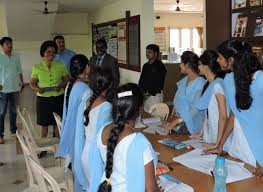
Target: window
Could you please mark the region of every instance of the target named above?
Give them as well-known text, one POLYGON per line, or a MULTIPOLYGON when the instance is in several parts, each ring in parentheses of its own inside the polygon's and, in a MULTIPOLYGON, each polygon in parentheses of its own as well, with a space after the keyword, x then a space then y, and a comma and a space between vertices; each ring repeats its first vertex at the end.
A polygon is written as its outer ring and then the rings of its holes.
POLYGON ((169 32, 170 40, 170 52, 174 52, 180 55, 185 51, 188 50, 196 52, 197 54, 201 54, 202 48, 202 35, 203 31, 202 28, 170 28, 169 32))

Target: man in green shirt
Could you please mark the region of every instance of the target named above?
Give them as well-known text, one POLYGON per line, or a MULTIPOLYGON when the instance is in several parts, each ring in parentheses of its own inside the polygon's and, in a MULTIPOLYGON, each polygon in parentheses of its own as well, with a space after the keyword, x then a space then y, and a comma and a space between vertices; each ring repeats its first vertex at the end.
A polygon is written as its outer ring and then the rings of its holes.
POLYGON ((9 113, 10 129, 12 136, 15 136, 16 130, 17 129, 16 124, 16 107, 19 94, 19 90, 23 90, 24 86, 20 58, 16 55, 12 53, 12 39, 9 37, 4 37, 0 40, 0 44, 2 48, 2 52, 0 52, 0 144, 4 144, 3 135, 4 137, 4 122, 5 116, 7 109, 7 105, 9 109, 9 113))

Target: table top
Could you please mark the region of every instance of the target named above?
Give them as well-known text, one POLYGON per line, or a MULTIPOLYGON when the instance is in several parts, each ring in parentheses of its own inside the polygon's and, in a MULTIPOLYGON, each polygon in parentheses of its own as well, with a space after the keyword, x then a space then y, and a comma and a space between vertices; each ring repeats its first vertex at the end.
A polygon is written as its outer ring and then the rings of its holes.
MULTIPOLYGON (((185 149, 177 150, 164 145, 157 141, 161 139, 168 138, 174 139, 177 141, 182 141, 190 139, 187 135, 177 135, 174 133, 168 136, 162 136, 157 134, 153 134, 143 133, 149 139, 153 146, 156 151, 160 153, 158 159, 169 165, 175 169, 170 174, 174 176, 183 182, 189 185, 193 188, 195 192, 212 192, 214 183, 213 177, 186 167, 178 163, 173 162, 172 158, 183 154, 187 152, 191 151, 191 149, 185 149)), ((255 177, 228 184, 227 185, 227 192, 263 192, 263 179, 257 179, 255 177)))

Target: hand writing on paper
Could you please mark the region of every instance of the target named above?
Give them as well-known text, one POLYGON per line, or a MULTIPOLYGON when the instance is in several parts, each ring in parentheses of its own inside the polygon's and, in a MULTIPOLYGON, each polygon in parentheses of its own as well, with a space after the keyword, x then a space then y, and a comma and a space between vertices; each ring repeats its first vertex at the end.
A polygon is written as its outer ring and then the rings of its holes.
POLYGON ((262 179, 263 177, 263 167, 259 165, 258 161, 257 163, 257 166, 255 170, 254 174, 258 179, 262 179))
POLYGON ((223 149, 223 147, 219 145, 217 147, 209 149, 206 149, 203 151, 204 155, 215 154, 220 155, 222 153, 223 149))
POLYGON ((207 143, 205 142, 201 145, 206 149, 204 150, 214 149, 218 146, 217 145, 213 143, 207 143))
POLYGON ((193 133, 191 136, 190 134, 190 138, 195 140, 196 138, 197 140, 201 139, 201 135, 202 137, 201 133, 197 132, 199 133, 193 133))
POLYGON ((171 134, 172 132, 172 130, 174 126, 171 124, 167 122, 166 123, 163 127, 164 127, 165 131, 167 134, 171 134))

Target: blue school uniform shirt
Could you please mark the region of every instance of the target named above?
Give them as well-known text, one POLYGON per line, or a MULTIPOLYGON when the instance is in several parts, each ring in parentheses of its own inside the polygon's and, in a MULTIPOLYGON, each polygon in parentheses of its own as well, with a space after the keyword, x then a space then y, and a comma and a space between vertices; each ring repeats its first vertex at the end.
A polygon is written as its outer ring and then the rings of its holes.
MULTIPOLYGON (((71 159, 73 155, 73 151, 75 135, 76 125, 77 113, 78 107, 81 102, 81 99, 86 90, 87 91, 88 91, 90 96, 91 92, 91 91, 87 84, 83 82, 79 81, 74 84, 70 93, 68 107, 68 109, 64 108, 64 111, 66 111, 66 119, 62 121, 64 122, 64 123, 61 130, 61 135, 59 147, 57 154, 58 157, 68 158, 69 157, 71 159)), ((64 105, 66 102, 66 100, 64 100, 64 105)))
POLYGON ((73 56, 77 54, 73 51, 65 48, 63 52, 59 53, 58 52, 55 56, 55 60, 58 60, 64 64, 69 74, 70 74, 70 61, 73 56))
MULTIPOLYGON (((86 164, 87 166, 82 165, 84 168, 87 167, 89 168, 88 173, 89 171, 89 178, 87 182, 90 182, 86 185, 88 185, 87 190, 89 192, 97 192, 98 190, 103 173, 104 167, 105 166, 100 155, 100 152, 97 143, 97 136, 100 131, 105 127, 111 123, 112 123, 112 106, 109 102, 105 102, 96 107, 96 110, 99 110, 96 117, 92 117, 95 119, 90 118, 89 120, 92 121, 96 121, 95 134, 92 139, 91 142, 88 147, 89 147, 88 154, 84 154, 85 150, 85 147, 82 156, 82 161, 84 158, 87 162, 81 162, 86 164)), ((90 117, 92 112, 93 112, 95 108, 94 109, 90 111, 90 117)), ((86 135, 88 134, 88 130, 87 129, 86 135)))
POLYGON ((92 92, 89 88, 83 95, 81 101, 81 102, 78 107, 77 113, 76 126, 75 136, 74 147, 74 155, 72 161, 72 167, 74 175, 74 190, 77 191, 86 191, 87 187, 87 181, 86 181, 81 162, 82 153, 84 148, 85 142, 85 131, 84 122, 85 118, 84 117, 84 113, 87 103, 89 99, 92 94, 92 92))
MULTIPOLYGON (((218 128, 219 114, 218 107, 212 104, 212 106, 211 107, 211 103, 213 96, 214 96, 218 93, 219 93, 225 96, 224 81, 222 78, 217 78, 211 82, 199 100, 195 101, 194 106, 195 107, 199 110, 206 110, 205 114, 206 113, 208 113, 208 125, 205 126, 208 126, 210 130, 206 133, 209 139, 213 139, 215 142, 217 138, 218 128), (217 109, 214 108, 216 107, 217 109)), ((224 146, 224 150, 228 150, 230 143, 232 135, 231 133, 231 135, 226 142, 224 146)), ((226 105, 227 115, 229 115, 229 106, 227 102, 226 101, 226 105)), ((216 101, 217 105, 219 104, 216 101)))
POLYGON ((182 117, 187 127, 188 131, 192 134, 197 132, 201 129, 204 119, 204 115, 205 115, 204 111, 201 111, 195 108, 192 104, 197 100, 200 98, 204 85, 207 81, 202 77, 198 77, 192 81, 187 85, 187 81, 188 77, 186 76, 181 80, 177 82, 177 86, 178 88, 173 101, 173 104, 177 113, 182 117))
POLYGON ((234 113, 235 117, 239 122, 242 129, 247 140, 251 150, 259 164, 263 167, 263 138, 262 140, 263 130, 262 126, 263 124, 263 82, 263 71, 259 69, 253 76, 253 80, 250 86, 250 92, 252 99, 253 97, 252 103, 249 109, 245 110, 238 109, 236 105, 236 98, 235 100, 236 89, 234 79, 234 72, 227 74, 224 80, 224 84, 226 92, 227 100, 233 113, 234 113))

